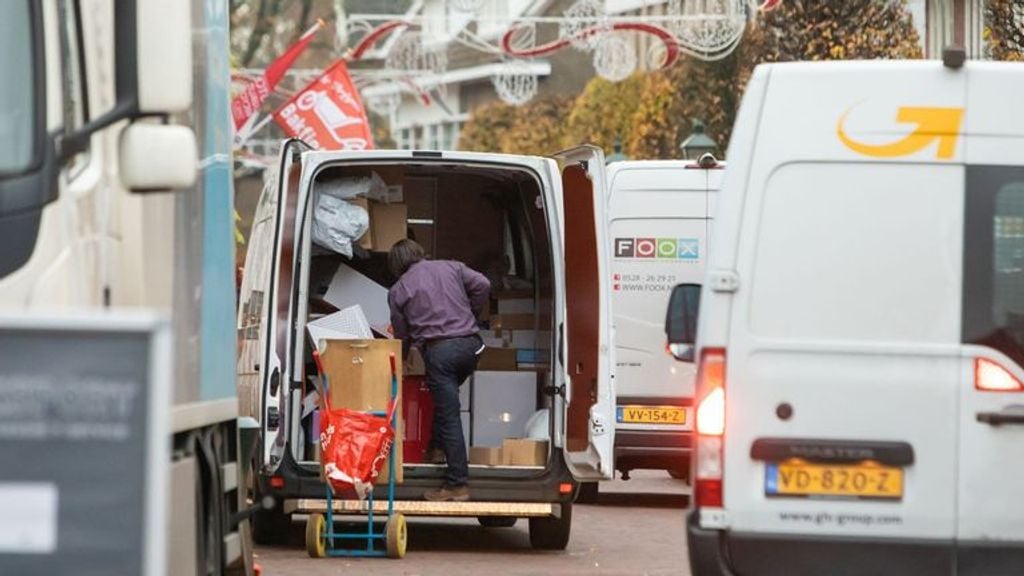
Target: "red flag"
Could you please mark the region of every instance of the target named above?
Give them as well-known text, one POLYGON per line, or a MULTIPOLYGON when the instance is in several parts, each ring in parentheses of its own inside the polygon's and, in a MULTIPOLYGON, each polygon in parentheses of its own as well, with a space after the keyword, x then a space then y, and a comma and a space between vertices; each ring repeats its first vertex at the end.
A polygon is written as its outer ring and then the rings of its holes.
POLYGON ((324 24, 323 20, 319 20, 316 24, 301 36, 299 40, 269 65, 260 77, 246 85, 245 89, 232 101, 232 114, 236 131, 240 129, 252 115, 257 111, 269 94, 280 81, 294 62, 311 42, 315 34, 324 24))
POLYGON ((361 150, 373 148, 371 132, 364 107, 359 94, 353 85, 345 60, 339 60, 314 81, 290 99, 274 113, 275 121, 291 136, 300 138, 316 150, 361 150))

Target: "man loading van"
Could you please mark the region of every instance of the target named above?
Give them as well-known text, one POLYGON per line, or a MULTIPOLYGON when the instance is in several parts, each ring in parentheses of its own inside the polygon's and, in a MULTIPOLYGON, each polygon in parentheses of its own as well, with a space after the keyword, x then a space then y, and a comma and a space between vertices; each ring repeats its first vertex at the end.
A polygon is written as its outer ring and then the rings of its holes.
POLYGON ((388 266, 398 280, 389 290, 388 297, 394 336, 403 340, 403 351, 407 353, 410 346, 416 346, 422 353, 426 369, 426 378, 435 406, 431 444, 443 450, 447 465, 443 486, 424 493, 424 499, 432 501, 465 501, 470 498, 467 485, 469 468, 460 415, 459 387, 475 370, 483 344, 478 334, 477 319, 489 301, 490 284, 486 277, 457 261, 426 261, 424 249, 413 240, 405 239, 396 243, 388 254, 388 266))

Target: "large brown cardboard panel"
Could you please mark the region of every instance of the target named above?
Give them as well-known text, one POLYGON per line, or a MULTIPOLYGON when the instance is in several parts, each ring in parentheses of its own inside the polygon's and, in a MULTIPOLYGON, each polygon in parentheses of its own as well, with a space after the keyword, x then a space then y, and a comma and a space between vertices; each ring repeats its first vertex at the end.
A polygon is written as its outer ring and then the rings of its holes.
POLYGON ((372 250, 380 252, 388 252, 394 244, 407 237, 407 206, 403 203, 386 204, 377 202, 370 202, 370 230, 373 238, 372 242, 373 246, 372 250))
MULTIPOLYGON (((321 356, 325 372, 328 378, 329 397, 331 408, 347 408, 364 411, 386 410, 391 396, 391 382, 390 355, 395 354, 397 379, 401 382, 402 368, 401 341, 396 339, 377 339, 373 340, 326 340, 321 356)), ((399 403, 395 436, 396 483, 403 481, 402 454, 402 417, 399 403)), ((388 470, 385 464, 379 482, 385 482, 388 477, 388 470)))

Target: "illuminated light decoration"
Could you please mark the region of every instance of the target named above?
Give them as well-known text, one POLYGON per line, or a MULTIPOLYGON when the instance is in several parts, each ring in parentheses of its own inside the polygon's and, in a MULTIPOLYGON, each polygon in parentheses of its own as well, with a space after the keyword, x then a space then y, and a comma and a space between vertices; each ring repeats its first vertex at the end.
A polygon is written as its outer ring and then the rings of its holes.
POLYGON ((512 105, 517 106, 527 103, 536 95, 538 86, 538 79, 536 75, 529 72, 528 63, 522 60, 511 60, 506 62, 502 72, 491 76, 491 81, 496 93, 503 102, 512 105))
POLYGON ((451 7, 455 8, 457 10, 462 12, 475 13, 481 8, 484 2, 483 0, 448 0, 451 7))
MULTIPOLYGON (((611 31, 634 31, 650 34, 661 40, 666 49, 665 60, 660 67, 665 68, 675 63, 679 56, 679 44, 670 32, 658 26, 641 22, 618 22, 611 25, 611 31)), ((503 36, 501 40, 501 48, 508 55, 517 57, 530 58, 550 54, 570 44, 570 38, 562 38, 525 50, 518 50, 511 44, 518 25, 514 25, 503 36)), ((603 28, 592 28, 579 31, 578 35, 587 36, 601 34, 607 31, 603 28)))
POLYGON ((627 78, 635 72, 637 65, 637 56, 634 44, 630 42, 620 34, 609 34, 601 37, 594 51, 593 64, 595 70, 599 76, 613 82, 618 82, 627 78))
POLYGON ((571 46, 578 50, 586 52, 596 49, 599 39, 599 33, 583 34, 582 32, 588 30, 594 30, 602 32, 607 30, 607 26, 604 22, 606 17, 603 7, 603 3, 596 0, 578 0, 564 12, 564 16, 559 25, 559 36, 568 39, 571 46))
POLYGON ((698 53, 703 60, 717 60, 731 53, 740 40, 747 25, 748 15, 752 9, 749 0, 669 0, 666 12, 671 17, 665 24, 689 54, 698 53))

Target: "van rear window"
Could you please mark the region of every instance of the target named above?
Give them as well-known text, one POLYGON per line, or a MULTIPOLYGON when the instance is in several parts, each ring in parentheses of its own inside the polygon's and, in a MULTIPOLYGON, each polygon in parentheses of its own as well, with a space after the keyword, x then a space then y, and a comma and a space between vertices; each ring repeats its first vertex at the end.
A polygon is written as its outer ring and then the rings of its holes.
POLYGON ((967 190, 965 207, 962 342, 983 345, 999 350, 1024 368, 1024 167, 994 166, 968 166, 966 176, 967 190))

